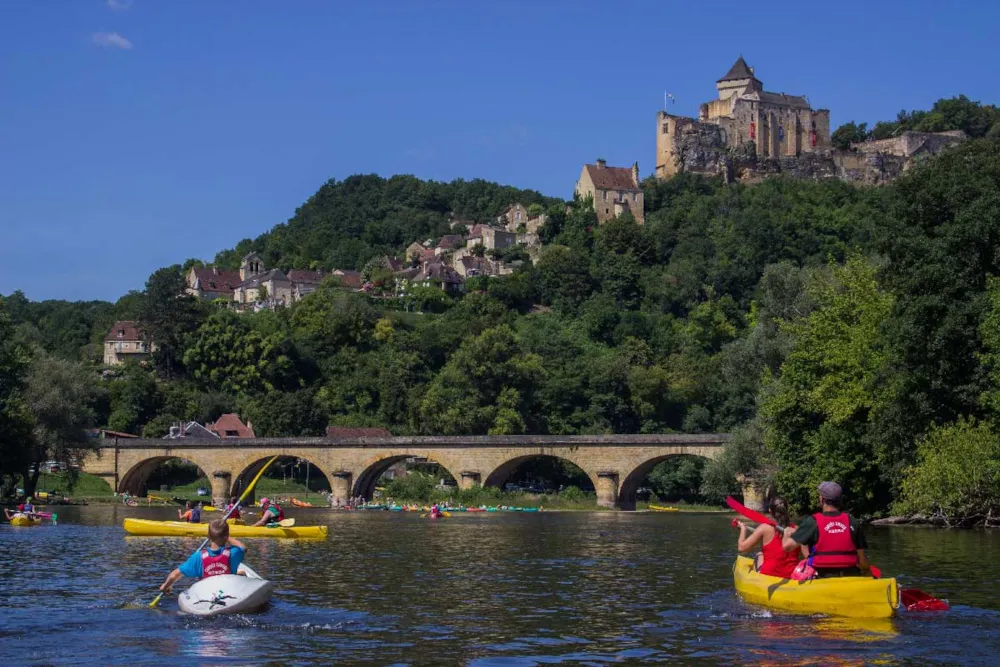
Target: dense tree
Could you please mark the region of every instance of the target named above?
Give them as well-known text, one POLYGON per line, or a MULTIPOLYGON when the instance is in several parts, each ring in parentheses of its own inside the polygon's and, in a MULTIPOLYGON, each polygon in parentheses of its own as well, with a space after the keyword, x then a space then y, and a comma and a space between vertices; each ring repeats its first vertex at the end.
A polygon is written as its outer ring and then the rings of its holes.
POLYGON ((864 142, 870 137, 867 127, 867 123, 856 124, 853 120, 838 127, 831 135, 831 142, 834 147, 840 149, 845 150, 850 148, 852 144, 864 142))
POLYGON ((24 470, 29 461, 28 457, 31 434, 31 417, 29 407, 25 399, 25 389, 29 364, 28 349, 14 336, 14 328, 7 310, 7 299, 0 297, 0 476, 19 474, 24 470))
POLYGON ((25 400, 32 416, 32 430, 29 452, 22 471, 26 495, 33 495, 43 461, 56 460, 74 470, 69 464, 75 462, 82 452, 95 446, 97 442, 88 436, 86 429, 93 427, 95 418, 94 407, 102 390, 98 385, 95 373, 78 363, 42 354, 33 360, 25 389, 25 400))
POLYGON ((140 327, 155 345, 154 357, 157 367, 169 377, 178 372, 183 354, 186 335, 198 325, 203 310, 202 305, 195 297, 185 294, 186 281, 179 265, 158 269, 147 280, 143 296, 138 308, 138 319, 140 327))

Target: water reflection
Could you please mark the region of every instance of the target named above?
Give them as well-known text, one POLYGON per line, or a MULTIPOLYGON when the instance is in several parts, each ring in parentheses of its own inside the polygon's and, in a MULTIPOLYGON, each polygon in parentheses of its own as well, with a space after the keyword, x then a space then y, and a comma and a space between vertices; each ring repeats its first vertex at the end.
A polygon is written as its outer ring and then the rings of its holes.
POLYGON ((301 524, 330 524, 330 538, 321 542, 248 538, 248 563, 277 584, 271 607, 260 615, 196 620, 176 613, 176 600, 165 601, 163 611, 121 609, 123 601, 149 602, 164 575, 202 542, 195 538, 125 538, 120 526, 124 517, 170 518, 170 508, 65 507, 59 526, 18 532, 0 526, 0 559, 19 564, 30 553, 41 566, 0 571, 0 638, 6 663, 85 663, 230 662, 393 664, 590 664, 682 661, 686 664, 854 665, 894 661, 990 664, 1000 641, 985 630, 1000 623, 993 581, 1000 577, 1000 566, 990 556, 999 543, 993 534, 871 529, 871 552, 886 573, 900 573, 904 583, 952 598, 953 612, 873 621, 785 615, 741 603, 732 589, 733 535, 725 516, 545 513, 530 515, 460 515, 435 523, 405 514, 308 511, 295 516, 301 524))

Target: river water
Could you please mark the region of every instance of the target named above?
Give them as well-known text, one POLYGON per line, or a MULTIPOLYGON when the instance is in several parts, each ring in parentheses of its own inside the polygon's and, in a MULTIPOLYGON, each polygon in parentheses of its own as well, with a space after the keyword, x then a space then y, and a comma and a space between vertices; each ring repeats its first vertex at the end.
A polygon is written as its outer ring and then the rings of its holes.
POLYGON ((705 665, 999 664, 1000 660, 999 533, 906 528, 868 528, 871 555, 884 572, 899 575, 901 586, 914 586, 952 601, 950 613, 904 614, 893 620, 864 622, 788 615, 745 605, 735 597, 731 575, 736 537, 728 515, 616 513, 462 514, 432 522, 413 513, 298 511, 299 524, 328 523, 331 537, 323 542, 248 538, 248 564, 278 584, 270 606, 261 614, 199 619, 178 614, 175 599, 166 599, 157 611, 135 607, 150 602, 165 574, 197 547, 200 540, 171 538, 126 538, 120 522, 127 516, 168 519, 171 510, 92 506, 60 509, 58 526, 0 529, 0 664, 130 664, 212 665, 259 664, 436 665, 588 665, 662 663, 705 665))

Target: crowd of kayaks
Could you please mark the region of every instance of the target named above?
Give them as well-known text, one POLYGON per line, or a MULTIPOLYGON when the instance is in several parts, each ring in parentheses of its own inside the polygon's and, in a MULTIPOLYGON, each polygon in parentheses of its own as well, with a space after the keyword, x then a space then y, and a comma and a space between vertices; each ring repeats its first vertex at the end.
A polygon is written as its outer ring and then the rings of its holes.
MULTIPOLYGON (((441 505, 439 509, 443 512, 465 512, 469 513, 490 512, 536 512, 543 511, 542 507, 499 506, 482 506, 478 507, 450 506, 441 505)), ((354 509, 361 511, 381 511, 404 512, 414 512, 427 513, 431 511, 430 506, 388 504, 369 504, 358 506, 354 509)))

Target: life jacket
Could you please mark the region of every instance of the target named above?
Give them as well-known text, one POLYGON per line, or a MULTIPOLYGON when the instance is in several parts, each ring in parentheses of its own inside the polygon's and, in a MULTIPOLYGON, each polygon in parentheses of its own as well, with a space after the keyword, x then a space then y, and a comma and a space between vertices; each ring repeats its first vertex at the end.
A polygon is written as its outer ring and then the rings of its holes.
POLYGON ((188 521, 192 523, 200 523, 201 513, 201 509, 197 507, 190 509, 190 516, 188 521))
POLYGON ((25 503, 24 506, 24 512, 28 513, 32 513, 34 512, 34 508, 33 504, 29 503, 25 503))
POLYGON ((226 506, 226 510, 229 514, 229 518, 240 519, 241 515, 238 507, 231 504, 226 506))
POLYGON ((201 554, 202 562, 202 578, 220 575, 230 574, 232 573, 230 557, 231 553, 230 548, 226 547, 217 556, 210 553, 209 549, 203 549, 201 554))
POLYGON ((817 523, 819 536, 817 542, 812 548, 810 560, 812 565, 816 568, 848 568, 858 566, 857 549, 854 543, 850 528, 850 518, 845 512, 835 516, 828 516, 821 513, 813 515, 817 523))
POLYGON ((285 516, 282 508, 276 503, 272 502, 269 506, 267 512, 272 508, 277 509, 277 516, 273 520, 273 522, 279 522, 285 519, 285 516))
POLYGON ((782 546, 782 533, 775 527, 775 533, 770 542, 762 546, 763 562, 759 570, 761 574, 789 579, 799 560, 800 550, 796 548, 790 551, 785 551, 782 546))

